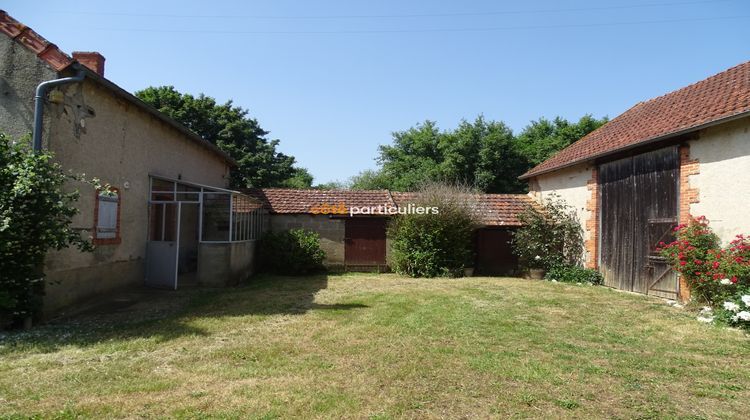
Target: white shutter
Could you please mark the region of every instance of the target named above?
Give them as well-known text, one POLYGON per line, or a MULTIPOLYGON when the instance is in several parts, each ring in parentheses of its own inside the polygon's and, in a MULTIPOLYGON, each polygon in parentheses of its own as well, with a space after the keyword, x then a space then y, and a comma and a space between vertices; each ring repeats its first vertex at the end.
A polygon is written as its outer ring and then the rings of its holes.
POLYGON ((100 239, 115 238, 116 236, 118 209, 118 196, 114 196, 100 195, 98 198, 98 216, 96 230, 96 237, 100 239))

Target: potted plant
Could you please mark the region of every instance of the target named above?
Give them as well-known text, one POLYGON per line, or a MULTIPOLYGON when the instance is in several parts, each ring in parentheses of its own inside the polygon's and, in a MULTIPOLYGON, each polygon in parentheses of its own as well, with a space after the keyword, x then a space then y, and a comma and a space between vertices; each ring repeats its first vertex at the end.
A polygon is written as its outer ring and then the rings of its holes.
POLYGON ((529 278, 535 280, 542 280, 546 273, 546 271, 542 263, 543 258, 539 255, 536 255, 532 261, 534 262, 529 264, 528 275, 529 278))

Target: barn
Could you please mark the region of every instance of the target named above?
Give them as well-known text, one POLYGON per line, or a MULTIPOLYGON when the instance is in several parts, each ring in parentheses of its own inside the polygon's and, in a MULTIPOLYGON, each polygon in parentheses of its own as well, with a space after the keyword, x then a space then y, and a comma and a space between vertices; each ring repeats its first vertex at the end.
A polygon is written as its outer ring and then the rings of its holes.
POLYGON ((527 172, 520 178, 529 181, 530 196, 538 200, 555 193, 575 207, 585 233, 585 260, 587 266, 602 271, 607 286, 629 291, 669 298, 689 299, 689 288, 654 250, 660 241, 670 241, 675 226, 697 216, 706 216, 723 242, 728 242, 738 234, 750 231, 750 219, 746 216, 750 203, 750 67, 750 62, 746 62, 691 85, 635 105, 624 113, 527 172))
MULTIPOLYGON (((387 225, 391 215, 375 212, 371 214, 351 214, 351 208, 378 208, 405 209, 417 199, 416 193, 393 192, 386 190, 329 190, 267 188, 245 190, 247 194, 262 201, 269 214, 267 227, 272 230, 284 230, 300 228, 316 232, 320 235, 321 247, 326 253, 326 264, 330 269, 353 270, 388 270, 389 241, 387 235, 387 225)), ((476 194, 471 201, 475 206, 481 226, 475 231, 475 273, 486 275, 505 275, 517 272, 517 257, 511 252, 510 241, 512 230, 520 226, 517 216, 532 201, 530 197, 520 194, 476 194)))

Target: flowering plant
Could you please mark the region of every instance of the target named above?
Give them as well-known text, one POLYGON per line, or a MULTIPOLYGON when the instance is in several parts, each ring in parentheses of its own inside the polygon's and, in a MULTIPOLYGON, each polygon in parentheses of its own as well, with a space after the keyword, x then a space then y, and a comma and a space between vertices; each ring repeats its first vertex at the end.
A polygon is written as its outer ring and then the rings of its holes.
POLYGON ((727 247, 721 248, 718 236, 711 230, 708 220, 703 216, 691 220, 689 223, 680 225, 675 228, 676 240, 670 243, 661 242, 657 249, 685 279, 690 286, 692 291, 709 303, 715 305, 721 302, 737 292, 739 286, 750 286, 750 240, 739 234, 727 247))
POLYGON ((723 303, 717 314, 717 318, 725 322, 730 325, 748 329, 750 329, 750 287, 739 287, 737 292, 732 296, 723 302, 723 303))

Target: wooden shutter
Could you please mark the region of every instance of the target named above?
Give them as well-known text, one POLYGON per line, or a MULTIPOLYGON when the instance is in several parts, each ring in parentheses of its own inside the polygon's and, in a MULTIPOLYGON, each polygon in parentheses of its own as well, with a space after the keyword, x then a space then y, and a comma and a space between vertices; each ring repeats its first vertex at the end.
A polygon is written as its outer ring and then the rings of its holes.
POLYGON ((98 197, 98 209, 96 231, 96 239, 112 239, 117 237, 117 225, 119 206, 119 195, 111 195, 100 194, 98 197))

